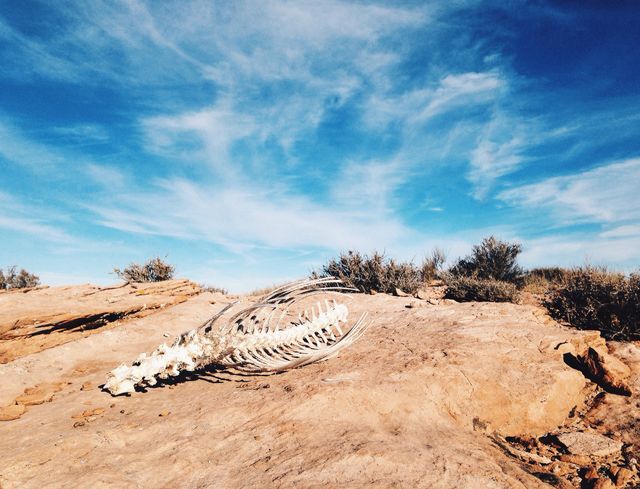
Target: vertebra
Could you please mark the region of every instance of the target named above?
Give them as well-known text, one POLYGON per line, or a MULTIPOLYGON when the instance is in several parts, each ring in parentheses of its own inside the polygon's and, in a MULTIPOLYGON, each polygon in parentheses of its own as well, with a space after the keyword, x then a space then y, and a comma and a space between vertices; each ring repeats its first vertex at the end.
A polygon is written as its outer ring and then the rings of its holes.
POLYGON ((158 380, 212 366, 252 372, 282 371, 329 358, 361 336, 368 326, 365 312, 350 328, 346 327, 349 311, 345 304, 324 299, 324 309, 320 302, 298 314, 298 319, 283 326, 283 321, 301 301, 316 295, 344 296, 347 290, 338 279, 327 278, 295 282, 276 289, 257 303, 242 310, 228 319, 218 329, 214 327, 236 303, 230 304, 198 328, 180 335, 171 346, 163 344, 148 356, 143 353, 131 366, 121 365, 109 373, 104 388, 113 395, 133 392, 136 386, 154 386, 158 380))

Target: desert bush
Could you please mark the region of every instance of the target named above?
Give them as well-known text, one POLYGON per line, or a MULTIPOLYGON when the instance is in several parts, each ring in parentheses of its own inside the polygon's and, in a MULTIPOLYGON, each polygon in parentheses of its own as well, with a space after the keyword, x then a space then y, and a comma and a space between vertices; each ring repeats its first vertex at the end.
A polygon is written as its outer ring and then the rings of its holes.
POLYGON ((445 297, 451 299, 461 302, 477 301, 480 302, 517 302, 519 297, 518 289, 513 283, 490 279, 481 279, 472 277, 456 276, 449 274, 445 274, 444 280, 447 286, 445 297))
POLYGON ((483 240, 481 244, 474 246, 471 255, 461 259, 453 266, 449 270, 450 275, 457 277, 463 277, 483 279, 521 284, 524 271, 517 263, 517 257, 523 249, 519 243, 509 243, 501 241, 492 236, 483 240))
POLYGON ((446 259, 445 252, 438 248, 435 248, 430 256, 424 260, 420 268, 421 279, 423 283, 428 283, 437 278, 438 278, 446 259))
POLYGON ((341 254, 337 259, 332 259, 317 271, 312 272, 311 278, 332 276, 340 279, 346 286, 354 288, 362 292, 376 291, 386 293, 394 293, 396 288, 408 293, 415 293, 422 284, 421 270, 411 262, 400 262, 387 258, 381 253, 375 252, 370 256, 354 251, 350 251, 341 254))
POLYGON ((171 279, 174 277, 175 267, 165 262, 158 257, 149 260, 142 265, 136 263, 132 263, 124 269, 114 268, 113 272, 120 278, 128 282, 157 282, 171 279))
POLYGON ((560 285, 565 279, 570 270, 558 267, 543 267, 541 268, 536 268, 526 271, 523 280, 523 290, 535 294, 544 294, 549 292, 554 288, 560 285))
POLYGON ((0 290, 15 289, 34 287, 38 286, 40 283, 39 277, 34 274, 28 272, 24 269, 20 269, 20 271, 16 272, 17 267, 13 266, 7 268, 5 272, 0 268, 0 290))
POLYGON ((220 287, 202 284, 199 285, 199 286, 202 292, 219 293, 224 295, 228 295, 228 290, 220 287))
POLYGON ((566 322, 580 329, 595 329, 601 331, 604 337, 608 339, 631 340, 640 340, 640 272, 629 276, 619 273, 611 272, 602 267, 585 266, 568 271, 560 284, 551 291, 544 302, 551 316, 558 320, 566 322))
POLYGON ((534 268, 526 272, 526 277, 530 277, 541 278, 549 282, 554 283, 560 283, 567 277, 570 272, 568 269, 559 267, 540 267, 538 268, 534 268))

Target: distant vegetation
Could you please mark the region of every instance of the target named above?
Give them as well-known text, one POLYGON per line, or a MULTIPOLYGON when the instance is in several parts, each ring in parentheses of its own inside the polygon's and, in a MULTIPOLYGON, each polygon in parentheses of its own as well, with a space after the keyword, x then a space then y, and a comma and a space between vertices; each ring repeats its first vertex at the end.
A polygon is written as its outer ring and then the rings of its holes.
POLYGON ((414 294, 427 282, 436 277, 444 261, 444 254, 437 249, 430 258, 426 259, 420 267, 416 266, 413 262, 402 262, 386 257, 383 253, 375 252, 370 256, 354 251, 343 253, 336 259, 332 259, 318 270, 311 274, 312 278, 331 276, 341 279, 345 285, 363 292, 372 292, 395 293, 399 290, 405 293, 414 294))
POLYGON ((161 258, 157 257, 149 260, 144 264, 132 263, 122 270, 119 268, 114 268, 113 272, 120 278, 128 283, 143 282, 156 282, 173 279, 175 271, 175 267, 165 262, 161 258))
POLYGON ((518 289, 514 284, 504 281, 489 279, 481 279, 472 277, 451 275, 446 277, 445 282, 447 286, 445 297, 451 299, 461 302, 475 301, 484 302, 517 302, 519 297, 518 289))
POLYGON ((492 236, 483 240, 481 244, 473 246, 472 254, 459 260, 448 270, 451 275, 458 277, 471 277, 482 280, 484 279, 501 281, 516 284, 521 282, 525 272, 517 263, 517 258, 523 247, 518 243, 510 243, 501 241, 492 236))
POLYGON ((552 317, 558 320, 567 322, 580 329, 598 329, 607 339, 630 340, 640 340, 640 274, 636 273, 628 276, 599 267, 587 266, 564 271, 562 278, 550 289, 545 300, 545 304, 552 317))
POLYGON ((571 269, 556 267, 536 268, 526 271, 516 262, 522 250, 521 244, 505 242, 491 236, 474 246, 470 255, 460 259, 447 269, 443 270, 445 259, 443 251, 437 250, 419 266, 411 262, 399 262, 376 252, 369 256, 349 250, 311 274, 313 278, 328 276, 340 278, 346 285, 363 292, 395 293, 397 289, 412 295, 435 279, 440 279, 446 286, 445 297, 459 301, 519 302, 522 292, 537 295, 552 317, 581 329, 597 329, 608 339, 640 340, 640 272, 629 275, 609 271, 605 268, 588 266, 571 269))
POLYGON ((474 246, 472 252, 469 256, 460 259, 452 266, 442 276, 447 286, 445 297, 459 301, 517 302, 519 296, 518 289, 523 283, 525 272, 517 263, 517 258, 522 249, 521 244, 503 242, 492 236, 483 240, 481 244, 474 246))
POLYGON ((40 283, 39 277, 22 269, 16 273, 17 267, 13 266, 5 269, 4 271, 0 268, 0 290, 29 288, 38 286, 40 283))
POLYGON ((228 295, 228 290, 220 287, 202 284, 199 285, 199 286, 202 292, 219 293, 224 295, 228 295))

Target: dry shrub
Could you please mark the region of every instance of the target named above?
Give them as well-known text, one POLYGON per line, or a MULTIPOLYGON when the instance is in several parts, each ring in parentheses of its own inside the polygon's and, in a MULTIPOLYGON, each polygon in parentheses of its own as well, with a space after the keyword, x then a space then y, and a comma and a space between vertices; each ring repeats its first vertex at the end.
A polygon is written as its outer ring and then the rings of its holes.
POLYGON ((199 285, 199 286, 202 292, 219 293, 224 295, 228 295, 228 290, 220 287, 202 284, 199 285))
POLYGON ((473 246, 472 254, 458 261, 454 266, 449 269, 449 274, 454 277, 468 277, 521 284, 524 271, 517 263, 517 257, 523 249, 519 243, 509 243, 501 241, 492 236, 483 240, 481 244, 473 246))
POLYGON ((38 286, 40 283, 39 277, 34 274, 28 272, 24 269, 20 269, 20 271, 16 272, 17 267, 11 266, 4 271, 0 268, 0 290, 29 288, 38 286))
POLYGON ((475 301, 482 302, 517 302, 519 295, 517 287, 513 284, 508 282, 490 279, 480 279, 472 277, 456 276, 447 273, 444 278, 447 288, 444 297, 461 302, 475 301))
POLYGON ((439 248, 435 248, 432 253, 431 256, 425 259, 420 267, 421 279, 423 283, 428 283, 435 279, 439 278, 443 266, 446 260, 445 253, 439 248))
POLYGON ((135 282, 157 282, 166 280, 170 280, 174 277, 175 267, 165 262, 158 257, 149 260, 144 264, 132 263, 122 270, 118 268, 114 268, 113 272, 120 278, 128 283, 135 282))
POLYGON ((605 338, 620 340, 640 340, 640 272, 627 276, 620 273, 610 272, 604 267, 585 266, 568 271, 561 284, 551 291, 545 302, 551 316, 558 320, 566 322, 580 329, 595 329, 601 331, 605 338))
POLYGON ((422 286, 421 270, 411 262, 400 262, 387 258, 381 253, 375 252, 370 256, 354 251, 349 251, 341 254, 337 259, 332 259, 319 270, 312 272, 311 278, 317 278, 331 276, 338 278, 347 286, 354 288, 362 292, 376 291, 386 293, 394 293, 396 288, 400 289, 404 292, 413 294, 422 286))
POLYGON ((558 267, 542 267, 540 268, 535 268, 527 271, 523 279, 523 290, 535 294, 545 294, 549 292, 554 288, 560 285, 565 279, 570 270, 558 267))

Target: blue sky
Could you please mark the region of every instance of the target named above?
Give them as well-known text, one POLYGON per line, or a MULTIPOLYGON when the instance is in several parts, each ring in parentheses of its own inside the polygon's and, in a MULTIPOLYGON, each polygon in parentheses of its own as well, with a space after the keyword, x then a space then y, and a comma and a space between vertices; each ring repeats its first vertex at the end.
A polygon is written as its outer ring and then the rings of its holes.
POLYGON ((16 264, 40 275, 44 283, 113 282, 112 268, 160 254, 176 265, 180 276, 241 291, 302 276, 343 249, 382 250, 399 258, 419 260, 439 245, 451 260, 468 252, 472 244, 491 234, 524 243, 523 265, 602 263, 630 271, 640 266, 640 14, 636 2, 452 1, 413 2, 261 1, 240 2, 97 2, 0 2, 0 267, 16 264))

